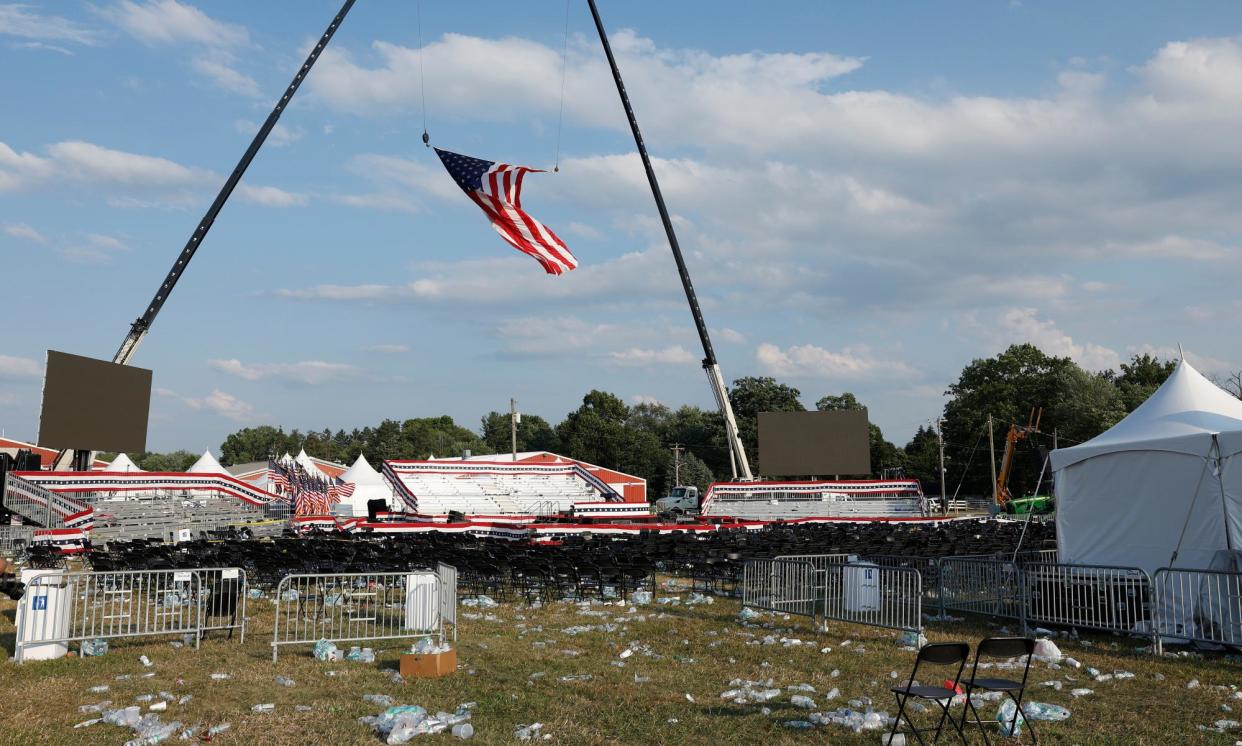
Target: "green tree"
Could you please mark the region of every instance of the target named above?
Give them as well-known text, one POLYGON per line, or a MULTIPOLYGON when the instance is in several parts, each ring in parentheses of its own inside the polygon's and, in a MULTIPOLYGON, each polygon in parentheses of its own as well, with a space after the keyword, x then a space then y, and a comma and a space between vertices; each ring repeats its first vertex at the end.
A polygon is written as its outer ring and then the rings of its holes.
POLYGON ((800 400, 801 392, 797 389, 777 381, 771 377, 744 377, 734 381, 733 388, 729 393, 739 432, 753 470, 759 473, 758 442, 758 415, 762 412, 781 412, 806 411, 800 400))
POLYGON ((843 411, 860 410, 865 408, 857 399, 853 393, 849 392, 845 392, 839 396, 827 395, 821 398, 816 404, 817 411, 843 411))
POLYGON ((286 452, 296 453, 301 446, 302 436, 295 430, 287 434, 282 429, 268 425, 244 428, 229 435, 221 445, 219 460, 224 466, 265 460, 271 457, 278 457, 286 452))
POLYGON ((460 455, 464 451, 480 452, 485 449, 485 442, 473 431, 457 425, 450 416, 445 415, 438 417, 414 418, 406 420, 401 427, 401 436, 404 443, 401 453, 403 458, 425 459, 432 455, 443 457, 460 455))
POLYGON ((1164 382, 1176 367, 1177 361, 1162 361, 1150 354, 1133 355, 1129 363, 1122 363, 1120 367, 1121 371, 1113 380, 1120 394, 1122 403, 1127 413, 1134 410, 1155 392, 1164 382))
POLYGON ((940 488, 938 440, 934 428, 920 426, 911 440, 904 448, 905 471, 908 476, 919 480, 926 495, 939 495, 940 488))
POLYGON ((675 463, 675 457, 670 453, 666 467, 668 471, 667 483, 662 491, 649 493, 649 498, 654 501, 665 494, 674 486, 697 486, 701 495, 705 493, 707 488, 714 480, 713 473, 706 463, 690 451, 686 451, 681 454, 679 473, 675 463))
POLYGON ((183 450, 166 453, 157 453, 145 452, 131 458, 137 466, 145 471, 158 472, 183 472, 191 466, 198 459, 199 455, 183 450))
POLYGON ((555 429, 562 454, 569 457, 643 477, 649 480, 649 490, 662 489, 662 469, 665 453, 660 437, 654 432, 632 425, 629 421, 631 412, 621 399, 610 393, 593 390, 584 397, 582 406, 568 415, 555 429))
MULTIPOLYGON (((552 426, 541 416, 523 413, 517 427, 517 451, 542 451, 557 452, 556 434, 552 426)), ((492 453, 509 453, 511 449, 511 427, 509 414, 492 411, 482 418, 482 437, 488 451, 492 453)))

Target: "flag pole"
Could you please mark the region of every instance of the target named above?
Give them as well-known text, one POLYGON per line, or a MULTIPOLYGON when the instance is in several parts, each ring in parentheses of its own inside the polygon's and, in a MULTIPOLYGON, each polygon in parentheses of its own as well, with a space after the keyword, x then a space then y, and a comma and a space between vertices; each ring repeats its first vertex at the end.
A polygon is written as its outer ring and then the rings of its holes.
POLYGON ((595 0, 587 0, 643 165, 647 179, 657 206, 704 352, 703 366, 723 417, 734 465, 734 477, 750 481, 752 476, 746 453, 738 434, 736 421, 720 369, 686 264, 632 107, 597 7, 595 0))

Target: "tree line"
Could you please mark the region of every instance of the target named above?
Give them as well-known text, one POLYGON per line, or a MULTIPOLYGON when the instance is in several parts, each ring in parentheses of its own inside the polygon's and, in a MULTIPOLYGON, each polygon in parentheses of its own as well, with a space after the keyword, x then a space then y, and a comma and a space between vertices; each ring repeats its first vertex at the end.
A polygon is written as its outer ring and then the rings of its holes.
MULTIPOLYGON (((1134 356, 1117 371, 1088 372, 1067 357, 1049 356, 1031 344, 1018 344, 991 358, 973 360, 949 387, 940 425, 944 439, 946 492, 978 496, 991 493, 987 435, 988 415, 993 417, 998 461, 1010 423, 1025 424, 1031 408, 1043 408, 1041 432, 1022 442, 1010 486, 1015 496, 1035 489, 1046 450, 1055 436, 1061 446, 1085 441, 1112 426, 1141 403, 1166 379, 1176 364, 1146 354, 1134 356)), ((555 425, 539 415, 523 414, 517 428, 518 451, 547 451, 647 478, 650 498, 662 496, 677 480, 705 489, 711 481, 728 479, 732 472, 720 413, 692 405, 673 407, 657 403, 627 404, 614 394, 593 389, 555 425), (674 444, 682 447, 679 460, 671 452, 674 444)), ((449 416, 385 420, 372 427, 301 432, 270 425, 244 428, 226 436, 218 455, 224 465, 259 461, 304 449, 310 456, 348 464, 364 453, 369 461, 459 456, 468 450, 475 454, 510 452, 510 414, 492 411, 482 417, 478 431, 459 425, 449 416)), ((928 495, 940 492, 939 437, 930 420, 902 448, 886 439, 878 425, 870 424, 869 445, 873 475, 918 477, 928 495)), ((757 450, 759 412, 806 411, 801 390, 770 377, 744 377, 734 381, 729 395, 751 463, 762 469, 757 450)), ((174 471, 188 467, 197 456, 183 452, 139 454, 134 460, 142 469, 174 471)), ((818 411, 864 408, 852 392, 824 395, 814 403, 818 411)))

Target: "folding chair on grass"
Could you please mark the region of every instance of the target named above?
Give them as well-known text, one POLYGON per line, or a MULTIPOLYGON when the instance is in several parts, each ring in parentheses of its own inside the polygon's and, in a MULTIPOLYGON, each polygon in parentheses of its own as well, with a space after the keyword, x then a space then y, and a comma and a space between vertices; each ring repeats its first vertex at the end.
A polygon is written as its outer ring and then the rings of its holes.
MULTIPOLYGON (((962 686, 968 697, 962 716, 962 728, 969 722, 977 724, 983 734, 985 742, 991 746, 984 724, 997 721, 983 721, 969 696, 974 690, 1003 692, 1014 701, 1015 710, 1012 722, 1008 724, 1008 732, 1012 733, 1016 729, 1032 657, 1037 643, 1033 638, 1012 637, 995 637, 983 640, 977 645, 974 665, 969 680, 962 681, 962 686), (1021 681, 1003 678, 977 677, 980 658, 1014 658, 1026 656, 1021 681), (973 713, 974 720, 967 721, 967 713, 973 713)), ((1036 733, 1029 718, 1023 717, 1031 736, 1032 744, 1038 744, 1036 733)))
POLYGON ((970 646, 964 642, 926 644, 919 651, 909 680, 906 685, 891 688, 899 704, 899 709, 889 735, 889 742, 895 734, 903 718, 920 745, 924 743, 920 733, 935 730, 933 743, 937 742, 946 720, 965 744, 966 740, 962 728, 950 715, 949 710, 952 698, 957 694, 957 686, 966 662, 969 658, 970 646), (910 698, 933 701, 942 709, 942 715, 936 727, 917 728, 906 710, 907 703, 910 698), (925 664, 936 666, 958 666, 952 680, 952 687, 921 685, 915 684, 920 667, 925 664))

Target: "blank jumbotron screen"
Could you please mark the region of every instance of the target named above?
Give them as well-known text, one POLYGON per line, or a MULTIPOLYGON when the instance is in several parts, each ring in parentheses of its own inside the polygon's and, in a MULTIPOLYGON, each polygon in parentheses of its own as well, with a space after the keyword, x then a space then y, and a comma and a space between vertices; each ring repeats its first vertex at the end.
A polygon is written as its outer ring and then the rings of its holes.
POLYGON ((48 350, 38 441, 39 446, 58 449, 75 449, 137 453, 145 451, 152 380, 152 371, 85 357, 48 350))
POLYGON ((759 414, 759 472, 766 476, 809 476, 864 475, 871 473, 867 410, 857 410, 810 412, 765 412, 759 414))

